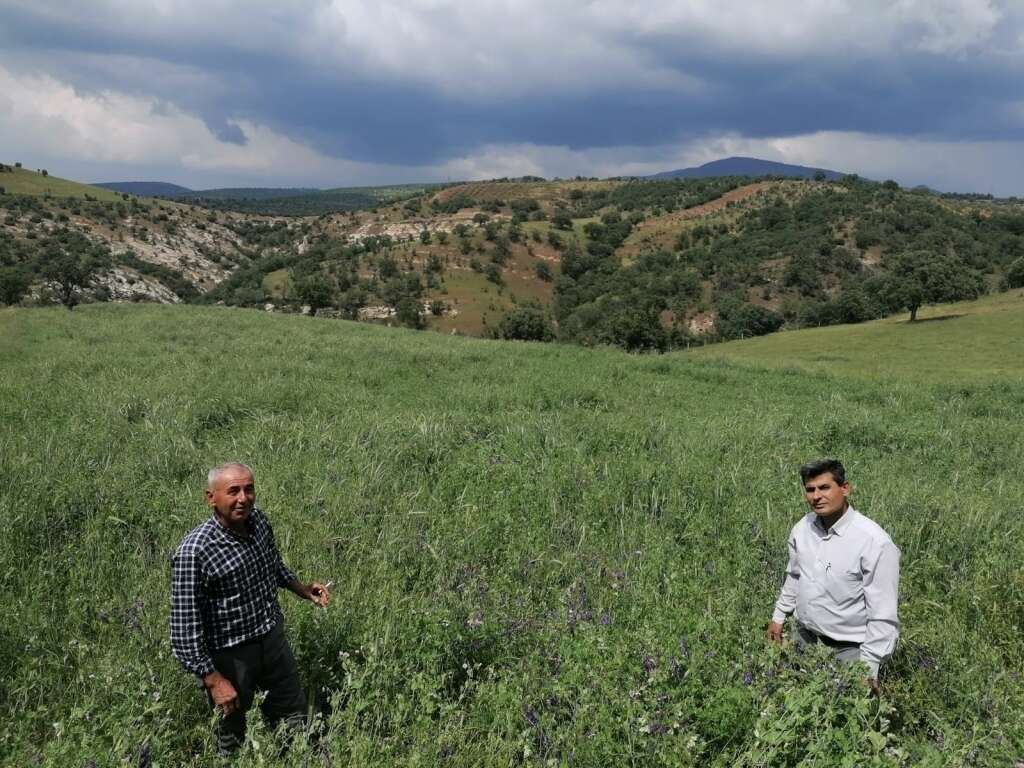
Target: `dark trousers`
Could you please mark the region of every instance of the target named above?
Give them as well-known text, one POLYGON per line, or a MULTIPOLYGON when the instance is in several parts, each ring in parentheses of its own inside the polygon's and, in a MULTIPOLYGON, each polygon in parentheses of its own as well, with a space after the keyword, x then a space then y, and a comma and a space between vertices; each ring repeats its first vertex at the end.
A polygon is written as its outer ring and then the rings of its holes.
POLYGON ((226 717, 221 717, 216 728, 218 747, 221 754, 229 753, 239 748, 244 741, 246 726, 245 713, 250 709, 256 691, 265 691, 267 695, 260 708, 271 729, 283 721, 290 727, 300 727, 305 723, 307 704, 294 656, 285 636, 282 620, 275 627, 262 636, 233 647, 214 651, 212 655, 215 668, 231 682, 239 696, 239 707, 226 717))
POLYGON ((854 663, 860 659, 860 643, 839 641, 812 632, 801 625, 797 625, 797 645, 810 645, 821 643, 831 648, 837 660, 843 663, 854 663))

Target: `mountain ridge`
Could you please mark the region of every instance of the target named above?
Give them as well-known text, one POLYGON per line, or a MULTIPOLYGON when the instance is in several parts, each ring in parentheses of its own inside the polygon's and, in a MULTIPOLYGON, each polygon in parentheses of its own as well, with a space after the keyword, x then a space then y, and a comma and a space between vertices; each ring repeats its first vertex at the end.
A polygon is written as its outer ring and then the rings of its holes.
POLYGON ((651 179, 690 178, 704 178, 724 176, 748 176, 752 177, 771 176, 778 176, 808 179, 813 179, 819 174, 824 174, 824 180, 836 181, 850 174, 828 169, 805 166, 742 156, 731 156, 696 166, 662 172, 645 177, 651 179))

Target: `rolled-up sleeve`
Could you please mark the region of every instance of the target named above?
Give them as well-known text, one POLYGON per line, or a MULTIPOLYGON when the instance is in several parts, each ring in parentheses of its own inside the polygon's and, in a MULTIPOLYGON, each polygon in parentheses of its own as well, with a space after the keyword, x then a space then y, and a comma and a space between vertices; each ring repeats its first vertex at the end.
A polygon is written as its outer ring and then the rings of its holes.
POLYGON ((795 533, 791 531, 788 543, 788 550, 789 556, 783 583, 774 610, 772 621, 780 624, 784 622, 788 616, 792 614, 797 604, 799 585, 799 574, 796 538, 795 533))
POLYGON ((899 636, 898 603, 898 594, 900 559, 901 552, 892 541, 880 541, 866 553, 862 560, 863 590, 867 613, 865 638, 861 646, 861 658, 870 668, 876 678, 880 664, 892 654, 899 636))
POLYGON ((215 668, 204 638, 200 604, 201 598, 200 593, 203 579, 201 567, 193 550, 181 547, 172 558, 170 633, 172 652, 186 670, 201 677, 213 672, 215 668))

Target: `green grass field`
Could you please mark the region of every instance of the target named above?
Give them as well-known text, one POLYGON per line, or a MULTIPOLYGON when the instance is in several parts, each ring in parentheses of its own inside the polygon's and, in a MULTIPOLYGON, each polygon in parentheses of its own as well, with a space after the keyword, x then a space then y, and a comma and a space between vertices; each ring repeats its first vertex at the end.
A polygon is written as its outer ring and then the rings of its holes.
MULTIPOLYGON (((716 348, 743 361, 709 359, 713 349, 656 357, 555 345, 487 342, 312 318, 219 308, 89 305, 75 309, 0 309, 0 505, 6 522, 0 557, 0 764, 7 766, 215 766, 205 700, 168 652, 169 555, 184 534, 206 516, 201 492, 207 467, 234 457, 250 462, 285 559, 302 577, 335 580, 333 606, 322 612, 281 594, 290 636, 312 694, 320 742, 300 740, 280 759, 272 736, 257 729, 236 766, 1007 766, 1024 755, 1024 594, 1020 416, 1024 400, 1016 369, 988 376, 942 341, 907 343, 918 363, 889 348, 897 324, 829 329, 829 352, 810 330, 716 348), (794 469, 821 453, 840 456, 851 470, 856 505, 885 526, 903 551, 901 594, 902 641, 882 677, 882 701, 872 701, 852 670, 835 669, 822 657, 766 646, 763 637, 784 566, 786 532, 804 511, 794 469), (862 374, 883 358, 886 376, 862 374), (818 359, 822 354, 843 354, 843 366, 818 359), (879 332, 874 344, 856 334, 879 332)), ((914 326, 925 334, 973 321, 963 334, 994 367, 1021 343, 994 301, 988 313, 914 326)))
POLYGON ((725 359, 762 366, 783 367, 868 379, 895 378, 911 381, 946 382, 1024 380, 1024 291, 1015 290, 974 301, 922 308, 916 323, 909 323, 907 314, 861 324, 808 329, 795 333, 785 332, 759 338, 703 347, 690 352, 697 357, 725 359))
POLYGON ((84 198, 88 195, 97 200, 115 202, 122 199, 121 194, 106 189, 76 182, 50 175, 45 176, 33 170, 14 168, 12 172, 0 173, 0 187, 3 187, 7 194, 18 194, 38 196, 48 195, 60 198, 84 198))

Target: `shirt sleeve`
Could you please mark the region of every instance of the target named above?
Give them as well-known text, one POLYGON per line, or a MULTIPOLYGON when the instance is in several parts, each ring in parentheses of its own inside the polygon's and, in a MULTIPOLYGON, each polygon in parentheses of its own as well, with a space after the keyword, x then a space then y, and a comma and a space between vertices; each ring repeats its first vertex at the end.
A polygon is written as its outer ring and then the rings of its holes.
POLYGON ((862 561, 863 590, 867 612, 867 623, 864 641, 861 646, 861 659, 870 667, 873 677, 877 677, 880 664, 892 654, 899 636, 898 597, 900 551, 891 541, 887 540, 874 547, 862 561))
POLYGON ((184 547, 174 554, 172 566, 170 630, 172 652, 186 670, 201 677, 213 672, 215 668, 204 638, 200 606, 203 578, 200 564, 193 551, 184 547))
POLYGON ((783 584, 775 606, 772 621, 780 624, 784 622, 788 616, 792 614, 797 604, 799 583, 798 557, 795 532, 791 532, 788 543, 788 561, 783 584))
POLYGON ((275 574, 276 582, 279 588, 286 587, 290 582, 298 580, 294 573, 285 565, 276 544, 272 527, 267 519, 264 516, 264 523, 266 524, 270 546, 272 550, 275 563, 275 574))

